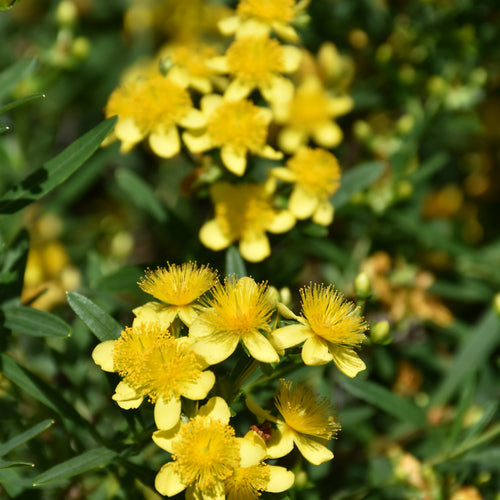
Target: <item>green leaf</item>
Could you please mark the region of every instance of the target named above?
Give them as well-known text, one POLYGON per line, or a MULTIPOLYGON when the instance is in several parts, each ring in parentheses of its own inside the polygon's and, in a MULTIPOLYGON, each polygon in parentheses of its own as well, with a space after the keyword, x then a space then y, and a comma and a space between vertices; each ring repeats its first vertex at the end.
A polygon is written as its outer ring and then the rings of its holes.
POLYGON ((5 461, 0 459, 0 467, 1 469, 8 468, 15 466, 19 466, 24 465, 33 467, 34 465, 33 463, 14 461, 5 461))
POLYGON ((121 168, 115 173, 118 186, 123 190, 125 194, 131 202, 154 217, 160 222, 165 222, 167 218, 167 214, 164 208, 158 199, 153 189, 140 177, 129 169, 121 168))
POLYGON ((245 264, 238 250, 235 246, 230 246, 226 252, 225 265, 225 272, 227 276, 234 275, 238 277, 243 277, 248 275, 245 264))
POLYGON ((10 131, 10 127, 8 126, 0 126, 0 135, 8 131, 9 129, 10 131))
POLYGON ((12 243, 8 245, 4 242, 4 249, 0 249, 0 304, 5 306, 9 304, 17 304, 22 291, 26 264, 29 247, 29 239, 27 231, 21 230, 12 243))
POLYGON ((3 375, 25 392, 35 399, 54 411, 62 417, 70 420, 80 427, 92 428, 89 423, 76 411, 74 407, 61 396, 58 391, 53 388, 34 374, 22 367, 12 358, 5 354, 0 354, 0 370, 3 375))
POLYGON ((37 93, 12 102, 0 108, 0 114, 4 113, 10 110, 22 105, 26 103, 40 98, 44 98, 46 96, 42 93, 37 93))
POLYGON ((95 469, 104 467, 110 463, 118 454, 114 451, 104 447, 99 447, 85 452, 79 455, 57 465, 40 474, 33 479, 33 486, 38 486, 65 480, 75 476, 95 469))
POLYGON ((107 340, 115 340, 119 338, 123 329, 114 319, 88 298, 76 292, 67 292, 67 299, 70 306, 73 310, 102 343, 107 340))
POLYGON ((2 444, 0 444, 0 457, 5 455, 14 449, 28 441, 47 429, 54 424, 54 420, 48 419, 37 424, 26 431, 5 442, 2 444))
POLYGON ((341 179, 341 185, 338 191, 332 196, 331 200, 335 208, 338 209, 349 202, 353 194, 361 191, 369 186, 381 176, 385 166, 381 163, 376 161, 372 161, 361 164, 343 173, 341 179))
POLYGON ((27 306, 12 306, 4 308, 5 321, 4 326, 14 331, 21 333, 38 337, 69 337, 71 333, 71 329, 69 325, 61 319, 53 314, 45 311, 41 311, 27 306))
POLYGON ((446 371, 446 375, 432 396, 430 401, 434 405, 443 405, 448 401, 461 386, 465 378, 470 374, 481 368, 486 363, 489 356, 500 342, 500 320, 495 311, 490 310, 473 330, 471 335, 464 341, 450 368, 446 371))
POLYGON ((396 395, 387 389, 373 382, 357 379, 352 379, 342 378, 341 383, 342 387, 348 392, 354 396, 359 398, 395 417, 403 421, 408 422, 418 427, 426 426, 426 417, 424 412, 419 408, 410 402, 396 395))
POLYGON ((35 68, 36 63, 36 59, 22 59, 17 62, 2 72, 0 74, 0 100, 11 91, 11 89, 29 73, 35 68))
POLYGON ((63 182, 81 166, 97 149, 116 123, 116 116, 104 121, 78 139, 59 154, 27 177, 21 184, 10 189, 0 200, 0 214, 13 213, 23 208, 32 202, 41 198, 63 182))

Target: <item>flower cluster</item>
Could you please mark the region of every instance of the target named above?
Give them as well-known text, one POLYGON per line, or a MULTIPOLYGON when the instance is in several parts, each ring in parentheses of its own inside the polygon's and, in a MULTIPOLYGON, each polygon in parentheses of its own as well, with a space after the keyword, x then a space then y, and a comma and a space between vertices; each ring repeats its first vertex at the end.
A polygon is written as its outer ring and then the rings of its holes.
MULTIPOLYGON (((346 91, 351 76, 349 62, 330 44, 325 44, 315 57, 304 49, 295 26, 310 2, 303 0, 272 0, 266 1, 240 0, 235 10, 222 10, 209 3, 195 2, 190 10, 187 5, 168 18, 170 29, 176 25, 176 16, 186 12, 179 21, 179 26, 188 26, 189 10, 192 22, 197 22, 196 35, 189 37, 185 28, 175 32, 150 63, 142 63, 127 71, 120 86, 111 95, 105 109, 106 116, 119 115, 118 123, 108 141, 121 140, 121 152, 126 153, 145 138, 152 153, 162 158, 171 158, 182 152, 188 153, 199 173, 194 188, 200 196, 208 191, 214 207, 214 216, 201 225, 199 236, 202 243, 216 252, 237 243, 244 260, 257 263, 272 254, 267 233, 287 233, 299 221, 310 219, 316 224, 327 226, 333 222, 334 210, 331 199, 340 185, 341 171, 337 157, 330 151, 341 143, 344 134, 335 119, 353 109, 353 101, 346 91), (220 32, 216 37, 213 32, 215 24, 220 32), (203 15, 193 12, 203 6, 203 15), (207 20, 207 26, 202 26, 201 17, 207 20)), ((133 20, 132 14, 128 21, 131 31, 135 31, 133 20)), ((136 21, 147 19, 144 13, 136 21)), ((149 18, 163 15, 159 11, 149 18)))
POLYGON ((327 398, 317 396, 306 384, 280 379, 274 402, 276 412, 261 408, 244 381, 263 364, 274 366, 290 363, 285 350, 303 342, 302 359, 305 365, 311 366, 333 362, 348 376, 353 377, 366 367, 353 349, 363 340, 366 325, 357 308, 331 286, 313 284, 301 290, 303 316, 297 316, 279 300, 279 294, 266 283, 258 283, 252 278, 230 276, 221 281, 212 269, 189 262, 146 271, 138 286, 156 299, 134 310, 135 317, 132 326, 124 329, 118 339, 105 341, 96 346, 91 356, 103 370, 118 373, 120 380, 112 397, 122 409, 138 408, 146 397, 154 406, 154 418, 157 430, 153 434, 153 441, 172 456, 156 475, 156 488, 162 495, 173 496, 186 489, 186 498, 255 499, 263 492, 280 492, 292 488, 295 474, 281 466, 267 463, 267 459, 278 459, 290 453, 295 445, 306 460, 316 465, 332 459, 334 454, 327 446, 339 429, 331 404, 327 398), (255 423, 237 436, 240 426, 230 424, 232 402, 243 396, 255 423), (230 357, 238 360, 232 372, 230 388, 222 374, 230 357))

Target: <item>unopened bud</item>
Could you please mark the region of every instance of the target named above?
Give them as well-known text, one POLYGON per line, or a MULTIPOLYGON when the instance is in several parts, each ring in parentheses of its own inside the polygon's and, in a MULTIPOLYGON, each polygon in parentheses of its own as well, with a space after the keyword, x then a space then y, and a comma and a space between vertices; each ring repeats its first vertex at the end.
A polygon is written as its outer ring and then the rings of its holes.
POLYGON ((500 314, 500 293, 497 293, 494 297, 493 302, 493 306, 495 311, 499 316, 500 314))
POLYGON ((370 339, 375 343, 383 343, 388 337, 390 330, 390 325, 387 319, 379 322, 375 323, 371 326, 370 339))
POLYGON ((364 272, 360 272, 356 277, 354 283, 355 291, 357 296, 363 298, 369 295, 371 286, 370 281, 368 275, 364 272))
POLYGON ((58 4, 56 12, 56 18, 59 24, 65 26, 71 25, 76 21, 78 14, 77 8, 73 2, 68 0, 64 0, 58 4))
POLYGON ((159 68, 160 72, 163 76, 167 76, 171 69, 173 68, 174 64, 172 59, 169 55, 169 57, 161 58, 159 61, 159 68))

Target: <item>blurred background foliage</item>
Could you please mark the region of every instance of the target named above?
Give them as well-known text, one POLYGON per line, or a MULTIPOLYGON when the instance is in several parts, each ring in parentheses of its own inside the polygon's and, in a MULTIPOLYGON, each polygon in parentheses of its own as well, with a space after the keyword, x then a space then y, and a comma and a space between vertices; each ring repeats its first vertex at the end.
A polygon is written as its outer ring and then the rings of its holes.
MULTIPOLYGON (((328 229, 305 220, 287 234, 271 237, 272 256, 259 264, 246 264, 250 275, 280 288, 288 286, 295 301, 298 287, 312 280, 332 283, 361 304, 373 328, 361 354, 369 368, 358 381, 321 367, 311 377, 324 394, 333 395, 342 426, 332 462, 315 468, 292 460, 297 480, 289 499, 439 499, 468 500, 500 498, 499 343, 500 236, 497 219, 500 212, 500 82, 499 9, 495 0, 429 0, 389 1, 313 0, 296 26, 307 49, 317 55, 325 42, 332 42, 345 59, 340 72, 323 65, 324 78, 337 88, 346 88, 356 103, 352 112, 338 119, 345 138, 335 151, 343 170, 342 187, 334 196, 335 220, 328 229)), ((142 147, 122 156, 116 144, 96 149, 107 131, 94 129, 102 120, 105 103, 127 67, 144 57, 151 57, 164 43, 211 23, 201 0, 169 1, 20 0, 0 17, 0 77, 0 107, 26 99, 0 115, 0 281, 2 351, 0 377, 0 496, 8 498, 72 499, 155 498, 152 478, 165 459, 150 439, 153 424, 150 408, 124 413, 109 398, 116 379, 104 376, 90 359, 98 328, 82 321, 72 310, 92 310, 99 322, 112 328, 130 324, 132 308, 146 300, 136 283, 145 268, 193 259, 225 271, 234 269, 230 253, 215 253, 201 246, 197 233, 210 208, 207 193, 192 195, 197 173, 185 154, 163 161, 142 147), (21 210, 8 203, 13 187, 93 128, 86 150, 90 158, 40 200, 38 195, 21 210), (71 309, 65 299, 69 289, 91 299, 87 304, 75 293, 71 309)), ((235 5, 212 2, 219 10, 235 5)))

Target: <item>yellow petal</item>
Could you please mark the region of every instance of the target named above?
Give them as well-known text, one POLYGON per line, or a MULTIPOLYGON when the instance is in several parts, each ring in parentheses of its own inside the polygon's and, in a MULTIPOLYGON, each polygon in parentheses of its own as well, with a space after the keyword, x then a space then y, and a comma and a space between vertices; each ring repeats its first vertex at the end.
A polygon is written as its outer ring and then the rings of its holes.
POLYGON ((257 154, 262 157, 275 160, 279 160, 283 158, 283 153, 274 149, 270 146, 266 145, 258 150, 254 151, 255 154, 257 154))
POLYGON ((149 144, 154 153, 163 158, 171 158, 180 152, 180 137, 176 126, 172 125, 165 130, 163 129, 158 130, 154 133, 151 133, 149 137, 149 144))
POLYGON ((179 422, 181 411, 181 402, 179 397, 171 396, 166 402, 163 398, 159 398, 154 407, 154 419, 157 427, 161 430, 167 430, 173 428, 179 422))
POLYGON ((170 453, 173 453, 172 444, 177 436, 181 426, 181 421, 179 420, 177 424, 173 428, 166 430, 158 430, 153 433, 152 438, 156 445, 170 453))
POLYGON ((270 342, 261 334, 257 332, 251 332, 243 336, 242 340, 245 346, 246 346, 252 357, 259 361, 267 363, 274 363, 279 362, 279 357, 276 351, 270 342))
POLYGON ((92 357, 95 363, 100 366, 102 370, 110 372, 114 372, 113 353, 115 341, 113 340, 109 340, 101 343, 97 345, 94 349, 92 353, 92 357))
POLYGON ((294 444, 294 436, 292 432, 288 429, 286 425, 282 425, 277 428, 273 429, 271 438, 267 442, 267 454, 269 458, 280 458, 286 455, 292 451, 294 444))
POLYGON ((251 85, 237 78, 236 77, 229 85, 225 91, 224 96, 224 100, 229 101, 235 101, 243 99, 248 96, 255 86, 251 85))
POLYGON ((198 317, 196 321, 192 323, 189 329, 189 337, 193 338, 194 341, 209 335, 212 333, 212 328, 206 323, 198 317))
POLYGON ((366 370, 366 365, 360 358, 356 352, 351 348, 334 346, 333 348, 331 345, 331 351, 333 356, 333 360, 336 365, 343 373, 349 377, 353 378, 361 371, 366 370))
POLYGON ((287 210, 282 210, 275 213, 274 217, 270 221, 266 228, 269 232, 274 233, 283 233, 288 231, 292 229, 295 224, 296 220, 295 216, 291 211, 287 210))
POLYGON ((296 185, 293 190, 289 200, 289 208, 292 213, 299 219, 305 219, 312 216, 318 205, 318 198, 302 188, 300 185, 296 185))
POLYGON ((256 465, 263 461, 266 455, 266 444, 262 437, 258 435, 255 431, 251 430, 242 438, 237 438, 240 445, 240 462, 239 466, 244 468, 256 465))
POLYGON ((115 393, 111 398, 116 401, 119 406, 124 409, 133 409, 139 407, 143 400, 143 396, 137 393, 137 391, 127 384, 121 380, 115 389, 115 393))
POLYGON ((215 381, 215 376, 213 372, 209 371, 206 371, 201 373, 194 381, 186 382, 182 383, 179 391, 181 395, 189 399, 194 400, 200 400, 206 398, 209 392, 214 385, 215 381))
POLYGON ((250 262, 260 262, 269 256, 271 252, 269 241, 265 233, 263 232, 259 234, 253 234, 249 237, 245 236, 241 239, 238 247, 241 255, 244 259, 250 262))
POLYGON ((328 106, 328 111, 330 115, 334 117, 343 115, 351 111, 354 106, 354 101, 352 97, 347 95, 336 97, 331 99, 328 106))
POLYGON ((192 345, 192 350, 210 365, 219 363, 228 358, 235 350, 239 341, 239 337, 235 335, 221 337, 216 335, 209 335, 202 338, 192 345))
POLYGON ((210 94, 202 97, 200 104, 203 113, 209 116, 222 104, 223 100, 222 96, 215 94, 210 94))
POLYGON ((251 412, 255 415, 260 423, 266 421, 275 422, 278 420, 270 412, 262 408, 248 395, 245 400, 246 405, 251 412))
POLYGON ((294 87, 292 82, 286 78, 279 76, 275 76, 268 85, 260 87, 262 94, 267 101, 272 103, 287 102, 291 101, 294 93, 294 87))
POLYGON ((295 477, 294 473, 288 470, 284 467, 278 466, 269 466, 269 470, 270 474, 269 481, 264 491, 271 492, 282 492, 287 490, 291 488, 295 481, 295 477))
POLYGON ((228 68, 227 59, 225 56, 220 56, 218 57, 214 57, 207 60, 206 59, 205 65, 210 69, 216 72, 222 73, 226 73, 228 72, 228 68))
POLYGON ((225 500, 226 497, 225 492, 225 487, 223 481, 216 481, 215 484, 211 486, 209 490, 205 489, 201 490, 195 483, 187 488, 185 495, 185 500, 225 500))
POLYGON ((299 320, 299 316, 298 316, 289 309, 284 303, 280 302, 279 301, 277 306, 280 314, 282 316, 286 319, 290 319, 299 320))
POLYGON ((307 436, 296 432, 295 439, 295 443, 303 456, 310 462, 315 465, 318 465, 327 461, 333 459, 333 454, 326 446, 328 441, 310 436, 307 436))
POLYGON ((223 398, 217 396, 209 399, 207 403, 200 408, 197 415, 209 417, 216 419, 225 424, 228 424, 231 414, 229 406, 223 398))
POLYGON ((196 319, 198 317, 198 313, 193 306, 188 306, 178 307, 178 315, 181 320, 185 325, 189 327, 196 319))
POLYGON ((237 30, 240 24, 240 20, 239 16, 235 15, 233 16, 229 16, 222 19, 217 23, 217 25, 221 33, 225 35, 229 35, 234 34, 237 30))
POLYGON ((316 209, 313 214, 312 220, 317 224, 325 226, 329 226, 333 222, 334 214, 334 207, 329 201, 325 201, 319 203, 316 209))
POLYGON ((215 146, 206 131, 201 133, 193 132, 183 132, 182 137, 183 141, 189 150, 194 153, 200 153, 211 149, 215 146))
POLYGON ((304 133, 300 130, 292 127, 285 127, 281 132, 278 137, 278 144, 281 150, 289 154, 295 153, 302 145, 306 143, 307 138, 304 133))
POLYGON ((302 59, 302 52, 299 48, 288 45, 282 47, 283 58, 283 62, 284 66, 283 71, 285 73, 290 73, 296 71, 298 68, 302 59))
POLYGON ((185 489, 187 485, 183 483, 180 475, 175 467, 173 462, 169 462, 162 467, 156 476, 155 481, 155 488, 160 494, 168 496, 173 496, 179 493, 185 489))
POLYGON ((300 38, 294 28, 288 24, 275 22, 271 24, 274 30, 278 35, 281 39, 292 42, 299 42, 300 38))
POLYGON ((197 129, 201 128, 206 126, 206 116, 200 111, 196 109, 192 108, 188 113, 178 120, 178 123, 183 127, 197 129))
POLYGON ((134 145, 139 142, 145 137, 145 133, 138 128, 136 124, 132 118, 126 118, 124 119, 119 119, 115 127, 114 132, 117 138, 131 146, 127 149, 130 149, 134 145))
POLYGON ((313 136, 316 143, 326 148, 331 148, 335 147, 340 144, 343 138, 343 133, 341 129, 335 122, 329 121, 330 122, 325 122, 318 126, 314 131, 313 136))
POLYGON ((309 327, 299 324, 294 325, 288 325, 278 329, 270 333, 269 338, 272 343, 281 349, 284 349, 295 346, 305 341, 313 335, 309 327))
POLYGON ((176 308, 171 306, 154 301, 151 301, 132 310, 135 316, 133 323, 134 326, 140 323, 155 322, 160 322, 164 328, 167 328, 174 320, 177 314, 176 308))
POLYGON ((246 150, 236 150, 232 147, 226 144, 222 146, 221 151, 221 158, 223 163, 229 171, 239 176, 243 175, 246 169, 247 160, 246 157, 246 150))
POLYGON ((231 238, 222 231, 216 219, 214 219, 205 223, 200 230, 199 237, 201 242, 207 247, 215 251, 221 250, 228 247, 233 243, 233 239, 231 238))
POLYGON ((288 168, 284 167, 276 167, 271 170, 271 175, 279 179, 289 183, 294 182, 297 180, 297 176, 296 176, 295 172, 288 168))
POLYGON ((332 360, 332 355, 329 350, 326 342, 314 335, 307 339, 302 349, 302 358, 305 364, 309 366, 316 366, 326 364, 332 360))

